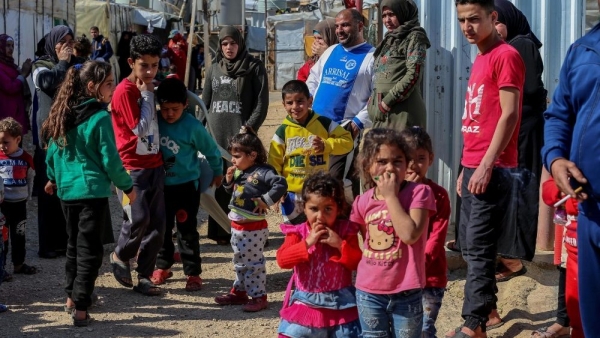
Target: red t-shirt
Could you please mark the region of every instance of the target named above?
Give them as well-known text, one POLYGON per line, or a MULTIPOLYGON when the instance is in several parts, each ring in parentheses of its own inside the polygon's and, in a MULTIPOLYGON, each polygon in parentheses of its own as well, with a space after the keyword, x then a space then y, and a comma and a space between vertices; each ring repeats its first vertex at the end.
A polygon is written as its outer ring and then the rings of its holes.
POLYGON ((423 183, 430 187, 434 195, 436 206, 436 213, 430 216, 427 234, 427 240, 425 248, 426 268, 426 287, 441 288, 445 288, 447 284, 447 263, 444 245, 451 213, 451 208, 448 194, 445 189, 429 179, 425 179, 423 183))
POLYGON ((499 120, 502 114, 500 103, 499 91, 503 88, 516 88, 520 91, 519 114, 519 121, 508 144, 495 163, 495 167, 508 168, 518 167, 518 150, 517 146, 520 120, 525 70, 524 62, 516 49, 502 41, 485 53, 477 56, 473 65, 466 95, 465 109, 462 118, 462 131, 464 139, 464 145, 461 165, 468 168, 477 168, 490 145, 499 120))
POLYGON ((138 125, 140 121, 142 96, 136 85, 127 79, 123 79, 116 88, 111 103, 111 114, 118 152, 123 162, 124 167, 129 170, 134 169, 146 169, 157 168, 163 164, 161 152, 159 152, 158 137, 158 125, 155 112, 149 126, 150 131, 141 137, 138 137, 134 131, 138 129, 138 125))

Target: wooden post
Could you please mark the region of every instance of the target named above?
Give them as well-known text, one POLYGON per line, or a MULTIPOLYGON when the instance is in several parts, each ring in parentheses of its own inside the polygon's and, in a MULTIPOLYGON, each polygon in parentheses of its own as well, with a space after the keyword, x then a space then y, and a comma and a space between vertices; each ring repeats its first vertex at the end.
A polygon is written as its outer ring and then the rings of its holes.
MULTIPOLYGON (((207 0, 202 0, 203 16, 203 31, 204 49, 204 53, 205 71, 210 67, 212 63, 210 51, 210 31, 209 20, 208 5, 207 0)), ((216 47, 220 49, 220 46, 216 47)), ((205 86, 207 85, 205 82, 205 86)))
POLYGON ((188 35, 188 42, 187 40, 188 45, 187 54, 186 67, 184 84, 188 87, 190 69, 191 63, 193 38, 195 33, 195 21, 197 10, 197 0, 193 0, 191 3, 191 14, 190 31, 188 35))

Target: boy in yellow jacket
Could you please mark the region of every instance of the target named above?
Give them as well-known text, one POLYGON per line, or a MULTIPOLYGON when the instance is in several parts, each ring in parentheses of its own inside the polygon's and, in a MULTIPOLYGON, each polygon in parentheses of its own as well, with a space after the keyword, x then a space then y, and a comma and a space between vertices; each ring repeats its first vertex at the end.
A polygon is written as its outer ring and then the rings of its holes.
POLYGON ((288 115, 275 133, 271 141, 268 159, 268 164, 272 165, 280 175, 286 178, 288 185, 288 193, 281 205, 281 209, 285 224, 300 224, 306 220, 302 208, 297 206, 304 181, 308 175, 314 172, 329 170, 329 155, 345 155, 353 150, 353 140, 351 134, 335 122, 326 117, 320 115, 311 110, 312 100, 308 88, 304 82, 297 80, 293 80, 286 83, 282 89, 283 104, 288 115))

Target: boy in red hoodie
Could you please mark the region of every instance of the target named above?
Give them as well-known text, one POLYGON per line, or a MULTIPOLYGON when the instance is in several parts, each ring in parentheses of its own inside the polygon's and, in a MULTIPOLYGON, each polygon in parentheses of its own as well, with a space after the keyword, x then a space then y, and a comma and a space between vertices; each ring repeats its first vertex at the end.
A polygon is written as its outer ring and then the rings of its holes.
MULTIPOLYGON (((566 224, 564 224, 564 232, 560 229, 562 236, 558 235, 559 241, 561 237, 567 252, 566 273, 566 285, 562 286, 566 303, 566 308, 570 325, 572 329, 571 334, 572 338, 584 338, 579 308, 578 285, 577 277, 578 273, 577 225, 578 207, 578 201, 574 198, 569 198, 565 203, 556 209, 564 208, 566 215, 566 224)), ((553 178, 551 178, 542 184, 542 196, 543 200, 547 205, 552 206, 564 197, 564 195, 557 186, 553 178)), ((561 248, 557 248, 557 242, 555 245, 555 264, 558 257, 560 261, 561 248)), ((555 325, 568 326, 568 324, 559 323, 558 317, 555 325)), ((544 331, 551 332, 552 326, 544 331)), ((537 335, 540 337, 547 337, 544 335, 537 335)), ((557 335, 562 332, 556 331, 557 335)), ((561 329, 559 326, 554 328, 561 329)), ((561 301, 559 298, 559 307, 561 301)), ((560 225, 554 224, 558 227, 560 225)), ((559 297, 561 296, 559 291, 559 297)))
POLYGON ((423 290, 423 338, 436 338, 435 322, 439 312, 447 283, 447 263, 445 254, 444 241, 446 237, 451 209, 448 194, 446 190, 426 177, 427 170, 433 162, 434 156, 431 139, 425 130, 420 127, 410 127, 401 132, 404 140, 410 145, 413 155, 406 172, 405 180, 416 182, 428 185, 434 193, 437 212, 430 216, 425 250, 426 260, 426 286, 423 290))

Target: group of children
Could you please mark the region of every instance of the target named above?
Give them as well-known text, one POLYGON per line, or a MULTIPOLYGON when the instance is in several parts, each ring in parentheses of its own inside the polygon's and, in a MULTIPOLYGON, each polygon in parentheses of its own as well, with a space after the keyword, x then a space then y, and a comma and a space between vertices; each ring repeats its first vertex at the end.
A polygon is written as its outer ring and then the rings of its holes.
MULTIPOLYGON (((264 245, 268 238, 267 209, 280 205, 284 219, 281 229, 286 238, 276 254, 279 267, 294 270, 285 295, 278 332, 281 337, 320 336, 373 336, 436 337, 435 323, 447 283, 444 244, 451 207, 446 190, 425 177, 434 157, 431 139, 422 127, 411 127, 404 130, 374 129, 366 133, 356 166, 366 190, 348 207, 342 184, 327 172, 330 155, 342 155, 354 149, 351 134, 331 120, 311 110, 312 98, 304 82, 292 80, 282 88, 282 101, 288 115, 276 132, 268 153, 254 130, 245 126, 229 143, 232 164, 224 174, 220 149, 201 123, 186 111, 188 90, 178 79, 165 79, 155 92, 153 82, 159 67, 162 46, 158 40, 145 34, 131 40, 130 75, 116 86, 109 64, 92 60, 70 68, 42 129, 47 148, 48 179, 45 192, 59 195, 68 226, 66 309, 71 312, 74 326, 88 326, 92 294, 103 254, 101 234, 109 218, 108 200, 114 183, 124 208, 124 220, 116 247, 109 257, 115 278, 122 285, 149 296, 162 294, 159 286, 173 275, 174 247, 170 234, 176 224, 178 248, 187 280, 185 290, 194 291, 202 289, 200 248, 196 219, 199 206, 200 153, 205 156, 214 174, 210 185, 222 185, 233 193, 230 204, 231 242, 236 278, 229 293, 215 297, 215 302, 222 305, 243 305, 243 311, 255 312, 268 308, 264 245), (137 284, 132 280, 130 260, 136 258, 137 284), (359 237, 364 240, 361 251, 359 237)), ((15 273, 31 271, 24 261, 25 204, 30 194, 32 159, 20 148, 21 128, 12 118, 0 121, 0 171, 4 183, 2 208, 10 234, 15 273)), ((559 197, 557 192, 547 194, 549 201, 559 197)), ((569 259, 576 261, 576 241, 574 252, 569 259)), ((567 226, 567 239, 574 230, 567 226)), ((576 262, 567 268, 575 270, 576 277, 576 262)))
MULTIPOLYGON (((178 246, 187 280, 186 291, 197 291, 202 287, 199 241, 196 220, 199 204, 199 152, 205 156, 213 171, 212 185, 222 184, 233 193, 229 212, 236 278, 230 293, 215 297, 215 302, 222 305, 242 304, 245 311, 260 311, 268 306, 264 246, 268 237, 267 210, 280 203, 286 218, 281 227, 286 239, 276 255, 281 268, 293 268, 294 272, 287 291, 278 332, 285 337, 316 335, 401 334, 408 337, 435 336, 435 321, 446 283, 443 242, 451 210, 445 190, 426 178, 425 174, 433 159, 431 140, 422 128, 410 128, 402 132, 376 128, 367 133, 357 166, 368 190, 355 200, 350 211, 340 182, 327 173, 330 155, 348 153, 353 147, 351 134, 336 123, 311 110, 311 97, 305 84, 294 80, 283 86, 282 97, 288 116, 274 136, 268 154, 254 130, 246 126, 230 142, 231 165, 223 176, 221 154, 202 124, 186 111, 187 93, 183 82, 166 78, 155 92, 152 82, 158 69, 162 46, 154 37, 143 35, 132 38, 130 65, 133 72, 116 87, 109 63, 91 61, 75 65, 68 72, 42 130, 47 147, 48 182, 44 191, 60 197, 69 235, 66 269, 66 310, 70 311, 76 326, 87 326, 91 320, 88 312, 103 253, 101 234, 110 216, 107 206, 112 182, 117 189, 124 209, 124 220, 115 250, 110 256, 113 273, 118 282, 145 295, 161 295, 160 285, 172 276, 174 248, 170 233, 176 222, 178 246), (132 279, 130 261, 137 259, 137 284, 132 279), (364 250, 359 249, 359 232, 364 240, 364 250), (358 272, 355 285, 351 282, 354 269, 358 272), (160 105, 160 114, 155 112, 155 102, 160 105)), ((24 157, 18 147, 20 135, 0 128, 3 157, 24 157)), ((2 205, 3 211, 18 209, 6 204, 27 201, 27 189, 15 202, 6 198, 2 205)), ((13 230, 13 215, 7 216, 12 238, 13 230)), ((15 261, 15 273, 21 262, 15 261)))

